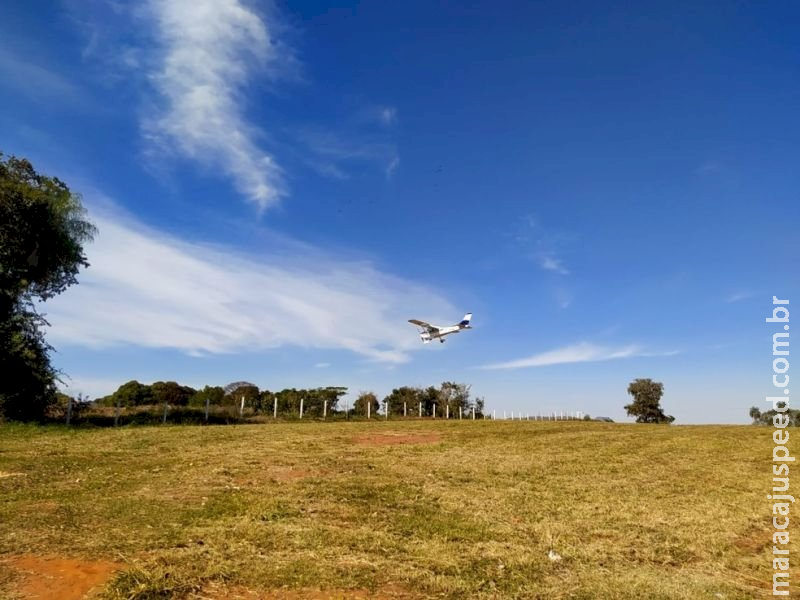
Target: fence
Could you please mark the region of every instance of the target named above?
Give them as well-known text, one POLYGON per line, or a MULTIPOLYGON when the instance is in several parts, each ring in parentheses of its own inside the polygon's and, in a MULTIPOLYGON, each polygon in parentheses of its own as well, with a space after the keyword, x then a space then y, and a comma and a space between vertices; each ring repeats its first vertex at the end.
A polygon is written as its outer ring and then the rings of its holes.
POLYGON ((534 413, 518 411, 503 411, 479 412, 474 405, 468 407, 458 406, 458 411, 452 410, 446 404, 443 411, 434 403, 430 414, 423 414, 423 404, 419 403, 415 410, 410 410, 407 403, 403 404, 402 414, 391 412, 388 402, 381 413, 374 411, 368 403, 363 415, 346 405, 344 410, 331 410, 326 400, 320 410, 311 415, 307 414, 305 404, 301 399, 298 411, 279 411, 277 398, 268 412, 262 406, 259 410, 246 406, 244 399, 234 405, 223 406, 211 405, 207 402, 202 406, 175 406, 167 404, 126 407, 118 405, 112 407, 95 405, 90 403, 76 403, 69 399, 61 414, 51 414, 51 419, 69 424, 91 424, 99 426, 117 426, 133 424, 216 424, 261 423, 273 421, 307 420, 322 421, 369 420, 423 420, 428 419, 468 421, 482 420, 527 421, 573 421, 587 418, 582 411, 556 411, 534 413))

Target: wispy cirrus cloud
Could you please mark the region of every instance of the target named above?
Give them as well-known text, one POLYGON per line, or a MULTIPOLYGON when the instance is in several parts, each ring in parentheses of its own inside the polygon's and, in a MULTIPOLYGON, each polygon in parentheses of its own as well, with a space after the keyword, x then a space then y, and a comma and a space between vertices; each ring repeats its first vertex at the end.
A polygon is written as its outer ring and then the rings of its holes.
POLYGON ((532 260, 543 270, 561 275, 569 275, 570 273, 561 255, 564 247, 568 242, 572 241, 574 236, 563 233, 553 232, 546 229, 534 215, 526 215, 514 235, 515 242, 521 247, 525 255, 532 260))
POLYGON ((603 361, 640 356, 670 356, 679 353, 675 351, 660 353, 645 352, 641 346, 634 344, 623 346, 602 346, 586 342, 566 346, 520 359, 504 362, 485 365, 479 368, 493 370, 503 370, 538 367, 562 364, 603 361))
POLYGON ((88 96, 80 87, 51 67, 33 62, 26 58, 12 54, 6 50, 0 50, 0 87, 7 87, 35 102, 50 105, 55 102, 61 104, 88 105, 88 96))
POLYGON ((349 179, 351 170, 365 164, 382 169, 387 179, 391 179, 400 162, 399 154, 396 145, 385 132, 367 131, 353 126, 335 131, 326 128, 305 126, 293 135, 306 151, 305 163, 324 176, 336 179, 349 179))
POLYGON ((746 291, 738 291, 730 294, 723 300, 727 303, 734 303, 749 299, 755 296, 755 293, 751 291, 746 291))
POLYGON ((274 157, 258 144, 259 130, 246 116, 245 88, 257 74, 275 74, 295 59, 274 35, 277 25, 239 0, 148 0, 144 14, 155 27, 156 48, 147 75, 156 93, 151 109, 147 110, 142 122, 143 132, 159 152, 174 153, 209 167, 219 168, 232 179, 238 191, 262 210, 275 205, 286 192, 282 171, 274 157))
POLYGON ((391 125, 395 123, 397 119, 397 108, 390 106, 386 106, 380 108, 378 113, 379 115, 380 122, 385 125, 391 125))
POLYGON ((555 272, 564 275, 568 275, 569 271, 563 266, 563 262, 559 259, 550 254, 543 253, 545 254, 540 254, 536 257, 539 265, 542 269, 555 272))
POLYGON ((49 339, 56 345, 67 344, 98 348, 129 345, 154 348, 170 348, 196 355, 245 352, 288 346, 322 349, 344 349, 367 358, 386 363, 407 362, 411 350, 419 348, 418 338, 402 314, 453 314, 455 308, 434 289, 383 272, 367 262, 342 259, 302 244, 262 253, 257 258, 234 250, 185 241, 142 226, 129 217, 93 209, 93 218, 100 233, 87 250, 91 267, 81 274, 81 284, 44 306, 52 326, 49 339))

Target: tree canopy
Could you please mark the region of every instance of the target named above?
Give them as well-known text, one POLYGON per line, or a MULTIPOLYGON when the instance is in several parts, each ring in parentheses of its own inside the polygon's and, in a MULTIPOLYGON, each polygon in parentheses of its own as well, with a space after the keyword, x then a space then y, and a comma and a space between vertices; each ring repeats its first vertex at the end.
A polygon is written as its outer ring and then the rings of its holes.
POLYGON ((79 196, 71 192, 65 183, 56 178, 38 174, 29 161, 0 154, 0 370, 4 375, 0 380, 0 417, 22 420, 41 419, 50 404, 56 402, 56 372, 49 360, 50 347, 45 340, 43 330, 47 323, 43 316, 37 312, 35 303, 48 300, 76 283, 79 270, 89 265, 82 246, 95 234, 95 227, 88 221, 79 196))
POLYGON ((660 405, 660 401, 663 395, 664 389, 663 383, 657 382, 649 379, 637 379, 630 383, 628 387, 628 394, 634 398, 633 402, 624 407, 629 416, 636 416, 636 423, 670 423, 674 421, 674 417, 664 413, 660 405))

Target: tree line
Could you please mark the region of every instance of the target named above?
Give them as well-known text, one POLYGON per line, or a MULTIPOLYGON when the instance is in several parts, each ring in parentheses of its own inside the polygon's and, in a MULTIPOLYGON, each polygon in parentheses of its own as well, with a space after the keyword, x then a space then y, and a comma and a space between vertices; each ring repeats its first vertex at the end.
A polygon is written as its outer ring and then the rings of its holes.
POLYGON ((483 417, 485 402, 483 398, 473 398, 470 384, 447 381, 438 386, 429 386, 424 388, 404 386, 393 390, 381 400, 371 391, 361 391, 351 406, 343 404, 342 400, 348 394, 348 387, 334 386, 306 389, 287 388, 279 391, 261 390, 255 384, 244 382, 223 387, 206 385, 199 390, 173 381, 159 381, 149 384, 133 380, 125 383, 112 393, 88 403, 82 398, 75 399, 61 393, 59 397, 61 407, 71 401, 82 410, 98 407, 112 407, 116 409, 151 407, 226 408, 234 412, 244 409, 251 415, 265 415, 298 416, 302 405, 303 415, 313 418, 325 415, 364 416, 381 412, 390 416, 410 415, 432 416, 435 409, 440 416, 448 412, 454 416, 458 414, 471 415, 474 408, 476 417, 483 417))
POLYGON ((773 419, 779 414, 783 415, 782 419, 788 419, 788 426, 800 427, 800 409, 789 409, 785 403, 777 402, 777 408, 782 410, 774 409, 762 412, 758 407, 754 406, 750 408, 749 415, 755 425, 774 425, 773 419))

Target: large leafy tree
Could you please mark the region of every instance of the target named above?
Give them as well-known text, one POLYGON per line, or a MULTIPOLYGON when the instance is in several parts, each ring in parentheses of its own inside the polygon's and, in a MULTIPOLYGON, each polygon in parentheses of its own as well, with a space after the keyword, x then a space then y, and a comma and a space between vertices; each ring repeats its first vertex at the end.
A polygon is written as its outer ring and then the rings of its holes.
POLYGON ((99 400, 98 403, 108 406, 114 406, 129 407, 155 404, 153 390, 150 385, 143 384, 135 380, 131 380, 121 385, 114 393, 99 400))
POLYGON ((184 406, 188 404, 190 399, 198 392, 189 386, 184 386, 172 381, 163 382, 163 381, 152 383, 151 387, 154 403, 159 404, 168 404, 174 406, 184 406))
POLYGON ((46 343, 43 331, 46 321, 36 309, 36 303, 50 299, 76 283, 79 270, 89 264, 84 253, 83 244, 91 239, 95 231, 79 198, 59 179, 38 174, 29 161, 0 154, 0 373, 0 416, 13 419, 28 420, 43 418, 48 406, 56 401, 56 372, 49 360, 50 346, 46 343))
POLYGON ((636 423, 670 423, 674 421, 674 417, 664 413, 660 405, 660 400, 663 395, 664 387, 663 383, 657 382, 649 379, 637 379, 630 383, 628 387, 628 394, 634 398, 633 402, 624 407, 629 416, 636 416, 636 423))
POLYGON ((390 394, 383 399, 384 409, 388 408, 389 414, 394 415, 402 415, 405 407, 408 415, 416 415, 418 410, 418 404, 420 401, 421 390, 417 388, 406 386, 393 389, 390 394))
POLYGON ((378 411, 380 406, 378 399, 375 393, 370 391, 361 391, 354 403, 354 414, 366 416, 368 411, 367 407, 369 406, 369 411, 371 415, 375 415, 378 411))

